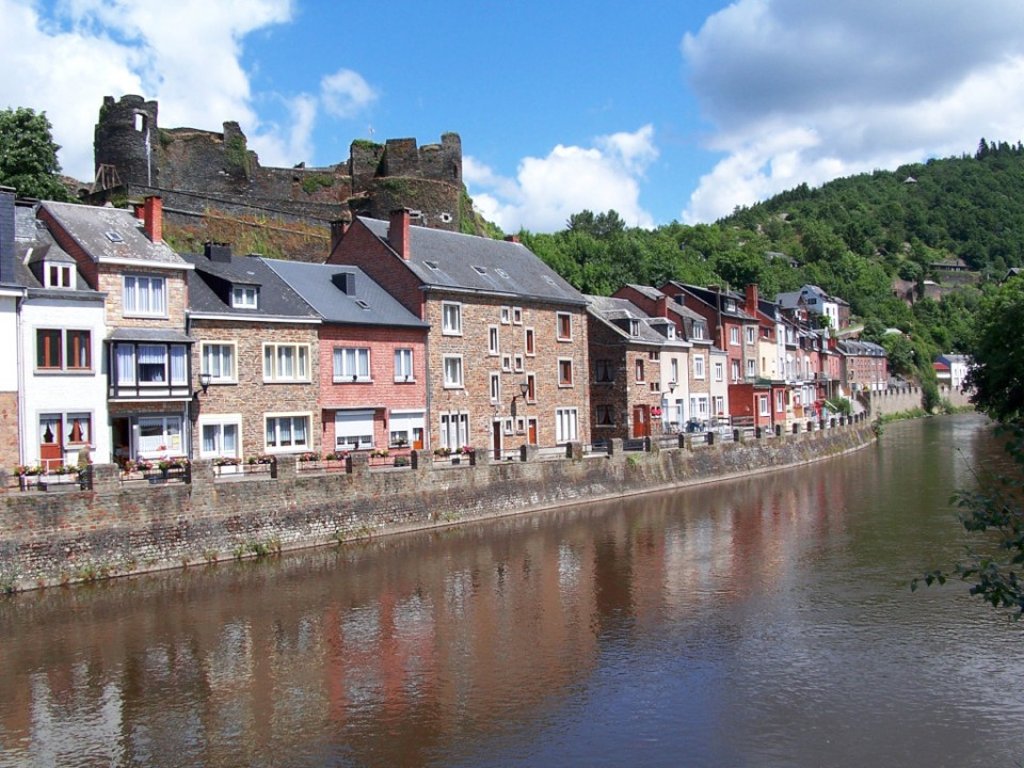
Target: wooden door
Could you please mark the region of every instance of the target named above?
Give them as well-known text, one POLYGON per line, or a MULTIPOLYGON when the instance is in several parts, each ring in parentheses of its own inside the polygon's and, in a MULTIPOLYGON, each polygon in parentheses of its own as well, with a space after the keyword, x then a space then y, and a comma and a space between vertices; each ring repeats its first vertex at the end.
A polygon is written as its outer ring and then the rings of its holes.
POLYGON ((60 416, 40 416, 40 462, 44 469, 48 471, 55 469, 63 464, 63 424, 60 416))
POLYGON ((650 435, 650 423, 649 423, 647 406, 641 405, 636 405, 633 409, 633 438, 643 438, 650 435))
POLYGON ((528 421, 528 444, 533 445, 538 445, 538 435, 537 437, 538 428, 537 419, 531 417, 528 421))
POLYGON ((492 421, 492 433, 493 455, 496 460, 500 461, 502 457, 501 455, 502 447, 502 425, 500 421, 492 421))

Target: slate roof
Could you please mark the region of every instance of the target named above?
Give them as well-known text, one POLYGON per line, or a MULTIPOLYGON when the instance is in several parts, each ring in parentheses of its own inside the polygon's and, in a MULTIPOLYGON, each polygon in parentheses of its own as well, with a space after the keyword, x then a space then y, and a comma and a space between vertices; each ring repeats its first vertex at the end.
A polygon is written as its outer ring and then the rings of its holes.
MULTIPOLYGON (((474 292, 584 306, 587 302, 584 296, 522 244, 410 225, 410 258, 406 263, 425 287, 474 292)), ((386 246, 393 251, 387 239, 389 222, 359 217, 360 221, 386 246)))
POLYGON ((13 273, 13 282, 33 291, 53 291, 70 298, 73 293, 86 293, 92 297, 105 296, 94 291, 79 273, 74 258, 60 247, 53 238, 45 224, 36 217, 36 205, 15 205, 15 261, 13 273), (32 265, 51 263, 67 264, 74 267, 75 288, 71 289, 57 288, 45 289, 32 265))
POLYGON ((627 299, 590 295, 586 297, 589 302, 588 311, 594 316, 615 330, 629 343, 651 344, 662 345, 669 341, 666 337, 649 326, 650 317, 638 307, 627 299), (627 324, 628 320, 638 320, 637 335, 631 334, 627 324))
POLYGON ((157 265, 187 267, 186 263, 164 242, 153 243, 144 232, 143 223, 127 210, 47 201, 40 204, 78 243, 95 262, 132 260, 157 265))
POLYGON ((343 265, 315 264, 281 260, 262 260, 272 270, 314 309, 324 321, 334 323, 368 325, 400 326, 426 329, 430 326, 408 310, 358 267, 343 265), (345 293, 332 279, 335 275, 347 273, 355 276, 353 294, 345 293))
POLYGON ((723 316, 749 321, 756 319, 744 310, 745 296, 726 290, 718 292, 705 288, 672 281, 671 284, 683 292, 688 293, 697 299, 721 312, 723 316), (725 299, 731 299, 735 305, 735 310, 728 310, 725 299), (724 300, 718 301, 719 296, 724 300))
POLYGON ((637 284, 627 284, 627 286, 639 292, 643 295, 650 299, 655 300, 665 297, 669 298, 668 307, 670 311, 690 320, 704 322, 706 326, 706 321, 702 315, 680 303, 676 302, 674 298, 654 287, 637 284))
POLYGON ((189 312, 194 317, 214 315, 256 320, 268 319, 320 320, 313 309, 261 258, 246 256, 231 256, 229 261, 213 261, 203 254, 183 254, 182 259, 196 268, 188 274, 189 297, 189 312), (259 290, 256 308, 236 308, 230 305, 231 289, 235 285, 257 286, 259 290))
POLYGON ((885 357, 886 353, 885 349, 876 343, 849 339, 838 342, 837 347, 841 353, 848 355, 880 357, 885 357))

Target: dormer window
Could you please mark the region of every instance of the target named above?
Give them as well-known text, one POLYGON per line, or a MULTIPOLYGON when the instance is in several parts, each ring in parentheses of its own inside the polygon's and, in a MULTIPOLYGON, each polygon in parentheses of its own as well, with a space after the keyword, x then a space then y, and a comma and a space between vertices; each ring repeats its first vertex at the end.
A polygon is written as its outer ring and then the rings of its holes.
POLYGON ((65 288, 70 289, 74 287, 72 280, 73 271, 71 266, 66 264, 47 264, 44 270, 44 287, 49 288, 65 288))
POLYGON ((639 335, 640 331, 640 321, 637 319, 629 319, 629 331, 631 336, 635 337, 639 335))
POLYGON ((254 286, 235 286, 232 290, 232 307, 237 308, 256 309, 258 306, 258 289, 254 286))

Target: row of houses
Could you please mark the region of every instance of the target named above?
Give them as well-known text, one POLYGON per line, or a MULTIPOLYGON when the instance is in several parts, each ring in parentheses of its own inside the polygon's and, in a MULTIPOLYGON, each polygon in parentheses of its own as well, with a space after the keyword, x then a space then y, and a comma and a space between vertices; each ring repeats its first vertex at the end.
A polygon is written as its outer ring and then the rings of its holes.
POLYGON ((163 240, 161 199, 153 196, 129 210, 16 200, 13 190, 0 189, 0 348, 9 364, 0 371, 0 461, 4 467, 71 465, 87 445, 94 461, 123 463, 181 457, 234 461, 282 453, 453 451, 469 446, 504 455, 527 443, 542 448, 696 428, 718 419, 764 427, 817 415, 824 398, 885 380, 859 362, 870 357, 884 373, 884 354, 845 349, 810 327, 806 307, 787 308, 759 299, 754 285, 744 295, 669 282, 662 286, 625 286, 612 297, 583 296, 514 238, 498 241, 412 225, 409 211, 394 211, 389 221, 360 218, 335 225, 324 264, 312 264, 233 254, 228 246, 208 244, 203 253, 178 254, 163 240))

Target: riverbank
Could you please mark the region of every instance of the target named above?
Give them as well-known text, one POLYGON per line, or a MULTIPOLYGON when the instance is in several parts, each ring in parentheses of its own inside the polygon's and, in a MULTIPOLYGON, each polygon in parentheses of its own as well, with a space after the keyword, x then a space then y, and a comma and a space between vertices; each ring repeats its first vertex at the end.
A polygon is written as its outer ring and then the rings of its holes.
POLYGON ((863 447, 876 437, 866 420, 859 418, 812 429, 724 443, 683 438, 678 446, 664 451, 654 442, 646 452, 624 452, 622 441, 612 441, 607 453, 584 453, 582 445, 570 444, 565 457, 541 458, 534 452, 524 452, 523 461, 494 463, 481 453, 471 465, 434 462, 431 456, 417 456, 410 466, 371 469, 365 456, 355 455, 336 472, 322 466, 305 466, 294 456, 279 457, 273 473, 218 476, 211 461, 195 461, 187 483, 125 483, 111 464, 94 467, 92 490, 6 493, 0 518, 0 591, 17 591, 226 560, 416 530, 445 527, 459 523, 717 481, 815 462, 863 447))

